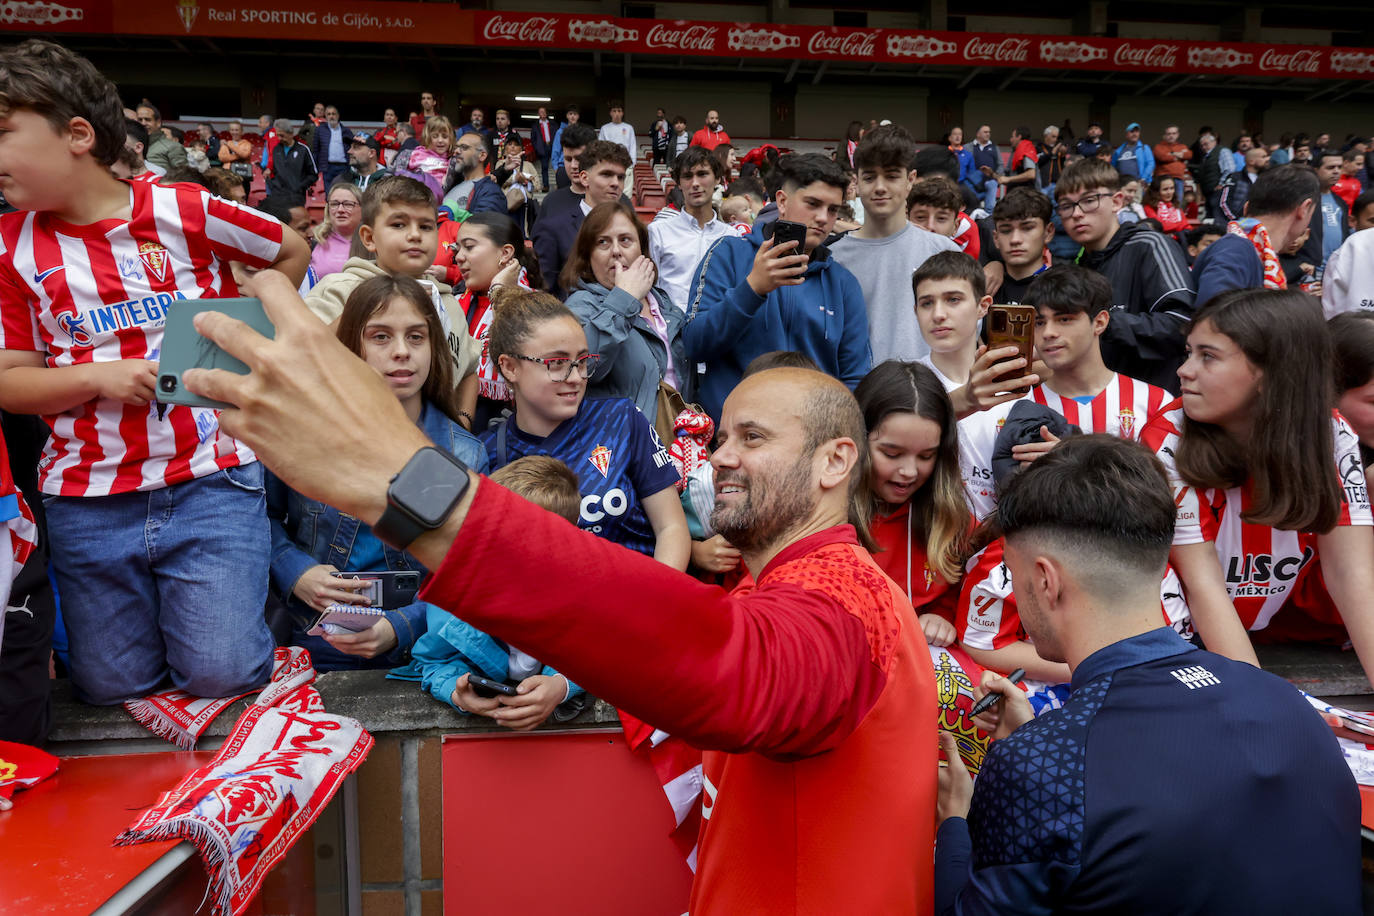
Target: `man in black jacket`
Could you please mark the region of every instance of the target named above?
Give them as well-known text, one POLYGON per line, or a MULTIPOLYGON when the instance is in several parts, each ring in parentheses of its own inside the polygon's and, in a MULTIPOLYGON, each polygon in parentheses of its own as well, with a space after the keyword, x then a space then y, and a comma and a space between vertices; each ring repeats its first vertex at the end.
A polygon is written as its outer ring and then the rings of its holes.
POLYGON ((316 126, 308 144, 310 153, 318 169, 322 170, 326 191, 335 179, 348 170, 348 150, 353 138, 353 131, 341 124, 339 110, 333 105, 325 107, 324 120, 316 126))
POLYGON ((1219 221, 1225 218, 1221 212, 1219 191, 1223 178, 1220 162, 1220 150, 1215 134, 1205 133, 1198 138, 1198 154, 1189 168, 1194 170, 1194 175, 1205 201, 1207 218, 1213 221, 1219 221))
POLYGON ((273 152, 272 161, 272 176, 267 180, 268 195, 280 195, 294 202, 303 202, 309 190, 315 183, 318 176, 318 169, 314 158, 306 147, 297 141, 294 127, 290 119, 280 118, 274 124, 278 137, 278 143, 273 152))
POLYGON ((1092 159, 1082 160, 1065 169, 1056 190, 1056 208, 1070 237, 1084 247, 1077 263, 1101 273, 1113 286, 1113 302, 1109 324, 1101 339, 1102 354, 1108 368, 1175 393, 1180 389, 1176 371, 1184 356, 1184 328, 1194 309, 1195 289, 1180 247, 1162 233, 1142 224, 1119 225, 1116 215, 1123 205, 1119 173, 1108 163, 1092 159))

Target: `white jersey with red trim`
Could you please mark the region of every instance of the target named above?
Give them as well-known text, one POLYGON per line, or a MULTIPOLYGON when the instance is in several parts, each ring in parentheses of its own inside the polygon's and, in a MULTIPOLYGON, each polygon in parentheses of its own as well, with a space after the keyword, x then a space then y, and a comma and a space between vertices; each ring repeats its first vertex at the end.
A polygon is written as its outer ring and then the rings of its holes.
MULTIPOLYGON (((1003 540, 998 538, 968 560, 955 620, 959 641, 967 647, 984 650, 1000 649, 1019 641, 1030 641, 1021 624, 1013 591, 1012 575, 1003 558, 1003 540)), ((1190 614, 1180 581, 1171 567, 1167 566, 1161 584, 1162 622, 1186 637, 1192 634, 1190 614)))
POLYGON ((1157 414, 1170 399, 1170 395, 1162 389, 1139 380, 1114 372, 1110 383, 1086 405, 1073 399, 1060 396, 1045 383, 1032 387, 1031 396, 1035 402, 1058 412, 1071 424, 1077 426, 1086 433, 1100 433, 1138 441, 1147 422, 1157 414))
MULTIPOLYGON (((997 437, 1016 399, 1012 399, 985 410, 976 412, 958 421, 960 466, 971 508, 976 519, 982 521, 996 506, 996 482, 993 475, 991 460, 997 437)), ((917 361, 932 370, 948 392, 962 386, 944 375, 933 363, 929 355, 917 361)))
MULTIPOLYGON (((69 224, 48 213, 20 212, 0 216, 0 348, 43 352, 49 368, 132 359, 158 359, 167 307, 177 300, 238 296, 229 261, 240 261, 252 267, 265 267, 279 257, 283 226, 269 216, 212 195, 195 185, 164 186, 130 181, 131 217, 81 226, 69 224)), ((160 420, 154 405, 132 406, 110 398, 97 398, 45 419, 52 431, 39 466, 43 493, 68 496, 95 496, 161 488, 256 459, 250 449, 219 431, 217 411, 170 405, 160 420)))
MULTIPOLYGON (((1250 507, 1250 485, 1227 489, 1201 489, 1188 485, 1177 475, 1175 455, 1183 422, 1182 400, 1178 398, 1148 425, 1142 440, 1164 464, 1175 488, 1177 511, 1174 545, 1213 542, 1228 591, 1240 619, 1248 630, 1263 630, 1290 597, 1296 607, 1309 601, 1308 596, 1320 598, 1324 589, 1305 589, 1300 587, 1311 572, 1318 548, 1318 534, 1280 530, 1243 521, 1242 516, 1250 507)), ((1342 486, 1342 506, 1337 525, 1374 525, 1357 438, 1342 416, 1333 410, 1332 428, 1337 474, 1342 486)), ((1328 604, 1300 607, 1314 617, 1332 622, 1328 604)))

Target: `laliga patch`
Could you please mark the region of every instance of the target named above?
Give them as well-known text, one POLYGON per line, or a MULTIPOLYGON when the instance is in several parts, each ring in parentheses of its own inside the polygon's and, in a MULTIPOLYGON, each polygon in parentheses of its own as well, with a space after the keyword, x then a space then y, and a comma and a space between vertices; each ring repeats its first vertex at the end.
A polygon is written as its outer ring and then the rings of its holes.
POLYGON ((199 440, 202 444, 219 432, 218 413, 212 409, 204 408, 192 408, 199 440))
POLYGON ((589 455, 588 459, 605 479, 608 475, 609 466, 612 456, 612 451, 605 446, 599 445, 589 455))
POLYGON ((166 281, 168 261, 168 252, 164 247, 155 242, 148 241, 140 244, 138 250, 140 259, 148 273, 160 283, 166 281))

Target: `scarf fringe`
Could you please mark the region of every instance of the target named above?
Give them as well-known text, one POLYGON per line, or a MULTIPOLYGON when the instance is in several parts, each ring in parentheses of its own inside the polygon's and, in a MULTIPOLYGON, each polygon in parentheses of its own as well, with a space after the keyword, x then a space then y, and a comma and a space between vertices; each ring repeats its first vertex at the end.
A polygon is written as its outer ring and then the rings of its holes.
POLYGON ((126 830, 114 839, 114 846, 126 846, 141 843, 168 840, 186 840, 194 846, 202 858, 210 879, 209 892, 213 892, 215 900, 212 906, 212 916, 228 916, 232 911, 232 900, 235 890, 226 878, 225 867, 229 860, 228 851, 222 847, 215 835, 206 825, 192 821, 179 820, 161 824, 146 830, 126 830))
POLYGON ((179 726, 146 699, 127 701, 123 704, 132 717, 156 735, 172 743, 182 750, 193 751, 198 739, 179 726))

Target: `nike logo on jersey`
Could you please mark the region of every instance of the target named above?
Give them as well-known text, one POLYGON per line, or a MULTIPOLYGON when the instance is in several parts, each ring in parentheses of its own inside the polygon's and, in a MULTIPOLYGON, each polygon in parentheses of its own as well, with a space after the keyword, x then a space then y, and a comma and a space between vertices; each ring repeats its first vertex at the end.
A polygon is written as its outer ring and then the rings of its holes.
POLYGON ((59 265, 43 271, 34 275, 34 283, 41 283, 48 277, 54 273, 65 268, 65 265, 59 265))

